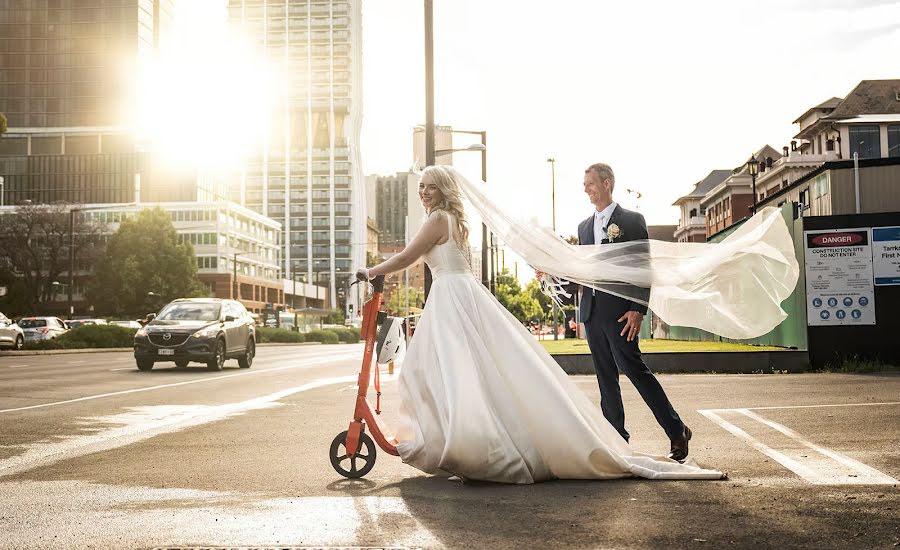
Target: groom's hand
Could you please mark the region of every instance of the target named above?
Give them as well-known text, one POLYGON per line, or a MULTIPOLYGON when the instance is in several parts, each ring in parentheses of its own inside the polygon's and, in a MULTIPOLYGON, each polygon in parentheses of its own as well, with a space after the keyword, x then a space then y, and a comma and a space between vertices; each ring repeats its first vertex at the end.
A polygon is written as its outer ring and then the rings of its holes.
POLYGON ((618 322, 626 322, 620 334, 621 336, 625 336, 629 342, 635 338, 639 332, 643 317, 642 313, 635 311, 627 311, 622 317, 618 319, 618 322))

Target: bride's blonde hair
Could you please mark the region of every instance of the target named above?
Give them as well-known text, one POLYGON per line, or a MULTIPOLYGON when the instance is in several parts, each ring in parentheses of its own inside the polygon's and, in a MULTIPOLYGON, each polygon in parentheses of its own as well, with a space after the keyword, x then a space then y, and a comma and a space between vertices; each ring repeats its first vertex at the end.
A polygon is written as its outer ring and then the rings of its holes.
POLYGON ((420 181, 425 175, 429 175, 433 182, 442 193, 442 201, 431 210, 442 210, 453 215, 456 221, 460 236, 459 242, 461 246, 465 246, 468 241, 469 231, 459 186, 452 172, 448 167, 440 165, 433 165, 425 168, 420 175, 420 181))

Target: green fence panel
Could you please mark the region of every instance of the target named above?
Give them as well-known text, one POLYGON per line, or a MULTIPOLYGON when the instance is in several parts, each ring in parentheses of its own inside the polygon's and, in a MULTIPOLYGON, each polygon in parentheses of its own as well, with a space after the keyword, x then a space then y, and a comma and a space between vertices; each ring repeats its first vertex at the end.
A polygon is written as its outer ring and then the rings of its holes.
MULTIPOLYGON (((767 334, 748 340, 731 340, 693 327, 669 326, 653 319, 652 312, 646 316, 642 325, 640 335, 643 339, 652 337, 688 341, 712 341, 735 342, 759 345, 772 345, 807 350, 807 327, 805 289, 805 275, 802 219, 794 220, 792 204, 788 203, 781 207, 781 212, 794 242, 795 253, 800 265, 800 277, 792 294, 781 304, 787 315, 786 319, 778 326, 767 334), (650 329, 655 326, 655 330, 650 329)), ((719 242, 736 230, 744 222, 740 222, 713 237, 709 242, 719 242)))

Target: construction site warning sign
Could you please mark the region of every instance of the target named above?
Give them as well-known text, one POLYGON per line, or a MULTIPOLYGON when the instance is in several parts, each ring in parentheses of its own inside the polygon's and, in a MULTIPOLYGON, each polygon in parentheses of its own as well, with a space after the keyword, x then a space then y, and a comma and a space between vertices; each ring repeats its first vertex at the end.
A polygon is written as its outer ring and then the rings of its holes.
POLYGON ((873 264, 870 229, 865 228, 813 231, 804 231, 805 247, 808 325, 875 325, 873 264))

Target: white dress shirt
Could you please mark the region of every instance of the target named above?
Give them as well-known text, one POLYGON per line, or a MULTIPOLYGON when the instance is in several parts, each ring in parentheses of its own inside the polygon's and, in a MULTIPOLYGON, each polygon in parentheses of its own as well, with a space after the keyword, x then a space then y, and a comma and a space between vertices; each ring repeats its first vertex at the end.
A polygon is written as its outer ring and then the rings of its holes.
POLYGON ((617 205, 617 202, 613 202, 603 210, 594 212, 594 225, 593 227, 595 244, 601 244, 603 239, 608 237, 606 229, 611 216, 617 205))

